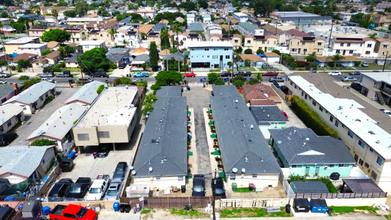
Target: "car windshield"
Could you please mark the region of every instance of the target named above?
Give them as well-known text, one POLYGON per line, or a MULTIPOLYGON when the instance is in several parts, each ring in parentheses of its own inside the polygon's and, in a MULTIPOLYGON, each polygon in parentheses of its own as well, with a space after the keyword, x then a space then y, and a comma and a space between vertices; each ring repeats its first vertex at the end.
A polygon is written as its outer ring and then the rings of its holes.
POLYGON ((81 191, 81 187, 72 187, 69 192, 70 193, 80 193, 81 191))
POLYGON ((220 188, 216 188, 215 190, 215 194, 223 194, 224 192, 224 190, 220 188))
POLYGON ((192 189, 196 192, 200 192, 204 191, 204 188, 201 186, 196 186, 192 189))
POLYGON ((80 211, 76 213, 76 215, 79 219, 83 218, 88 211, 89 210, 83 207, 80 208, 82 209, 78 210, 80 211))
POLYGON ((101 193, 101 189, 99 188, 91 188, 89 192, 92 193, 101 193))
POLYGON ((110 196, 115 196, 117 193, 117 191, 115 190, 108 190, 107 195, 110 196))
POLYGON ((124 172, 122 168, 120 168, 116 170, 115 173, 116 174, 123 174, 123 172, 124 172))

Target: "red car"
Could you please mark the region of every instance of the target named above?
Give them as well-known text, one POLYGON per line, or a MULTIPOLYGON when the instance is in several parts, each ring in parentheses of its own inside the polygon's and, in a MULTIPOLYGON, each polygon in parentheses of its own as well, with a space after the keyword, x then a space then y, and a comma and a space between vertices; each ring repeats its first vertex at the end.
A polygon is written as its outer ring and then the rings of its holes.
POLYGON ((184 74, 183 73, 183 77, 194 77, 197 76, 193 73, 195 72, 189 72, 184 74))
POLYGON ((288 119, 287 113, 286 112, 282 112, 284 116, 288 119))
POLYGON ((262 76, 277 76, 278 74, 278 72, 273 71, 270 71, 262 73, 262 76))
POLYGON ((86 220, 95 220, 97 219, 97 215, 94 210, 88 209, 83 207, 79 205, 71 204, 68 205, 58 205, 52 210, 51 211, 49 215, 51 220, 52 219, 65 220, 69 219, 86 220))

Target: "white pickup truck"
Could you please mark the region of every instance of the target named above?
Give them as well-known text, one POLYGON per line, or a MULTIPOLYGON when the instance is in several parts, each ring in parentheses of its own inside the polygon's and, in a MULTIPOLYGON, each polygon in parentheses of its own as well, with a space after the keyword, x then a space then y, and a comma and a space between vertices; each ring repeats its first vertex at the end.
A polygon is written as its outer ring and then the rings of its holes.
POLYGON ((103 198, 108 187, 110 182, 110 177, 109 175, 105 175, 101 174, 103 175, 98 175, 97 179, 93 181, 93 182, 85 199, 85 200, 89 201, 100 200, 103 198))

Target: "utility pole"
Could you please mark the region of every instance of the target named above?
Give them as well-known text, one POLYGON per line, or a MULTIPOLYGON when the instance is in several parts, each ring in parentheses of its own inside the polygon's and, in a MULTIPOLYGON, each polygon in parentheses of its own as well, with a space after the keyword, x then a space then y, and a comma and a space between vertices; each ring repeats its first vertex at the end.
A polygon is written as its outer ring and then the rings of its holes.
POLYGON ((388 55, 388 51, 387 51, 384 62, 382 72, 384 72, 387 60, 388 55))
POLYGON ((330 33, 329 39, 328 48, 331 48, 331 40, 333 28, 334 20, 332 20, 331 28, 330 33))
POLYGON ((77 59, 79 63, 80 70, 82 82, 84 85, 84 78, 82 70, 82 64, 81 59, 78 54, 78 51, 77 53, 77 59))

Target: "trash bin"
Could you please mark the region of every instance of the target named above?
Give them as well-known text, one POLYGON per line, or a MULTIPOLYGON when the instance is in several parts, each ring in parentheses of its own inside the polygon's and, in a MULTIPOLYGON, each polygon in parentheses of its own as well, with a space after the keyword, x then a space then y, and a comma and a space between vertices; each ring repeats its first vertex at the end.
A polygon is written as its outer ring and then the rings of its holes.
POLYGON ((232 189, 235 193, 237 189, 237 183, 232 183, 232 189))
POLYGON ((50 207, 48 206, 46 206, 42 208, 43 215, 45 216, 49 215, 50 211, 50 207))
POLYGON ((328 208, 327 211, 328 215, 331 216, 332 212, 332 208, 328 208))
POLYGON ((184 193, 186 192, 186 186, 185 185, 181 185, 181 192, 184 193))
POLYGON ((114 202, 113 207, 114 211, 117 212, 119 211, 119 202, 114 202))
POLYGON ((286 208, 286 213, 290 214, 291 212, 290 208, 291 210, 291 206, 292 205, 288 204, 284 207, 286 208))
POLYGON ((256 188, 254 183, 249 183, 249 190, 251 191, 255 191, 256 188))
POLYGON ((137 212, 140 212, 141 208, 139 204, 137 204, 136 207, 137 212))
POLYGON ((203 80, 204 79, 200 78, 200 82, 203 82, 203 80))
POLYGON ((126 77, 129 77, 129 74, 126 74, 126 77))
POLYGON ((129 213, 131 209, 130 205, 126 203, 120 203, 119 206, 119 211, 122 213, 129 213))

